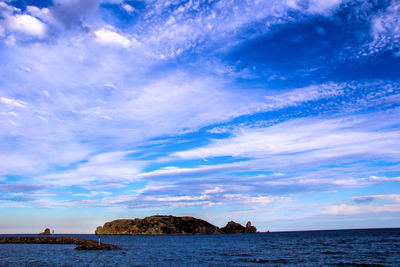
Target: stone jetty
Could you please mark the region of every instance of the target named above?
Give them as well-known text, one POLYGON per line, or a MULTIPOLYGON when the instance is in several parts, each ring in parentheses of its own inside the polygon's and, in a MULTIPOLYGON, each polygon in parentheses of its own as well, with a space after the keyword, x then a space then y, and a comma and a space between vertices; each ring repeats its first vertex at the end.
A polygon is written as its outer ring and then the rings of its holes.
POLYGON ((39 236, 41 237, 0 237, 0 243, 17 244, 76 244, 76 250, 105 250, 120 249, 119 247, 114 245, 101 243, 99 244, 97 241, 79 238, 69 237, 45 237, 39 236))

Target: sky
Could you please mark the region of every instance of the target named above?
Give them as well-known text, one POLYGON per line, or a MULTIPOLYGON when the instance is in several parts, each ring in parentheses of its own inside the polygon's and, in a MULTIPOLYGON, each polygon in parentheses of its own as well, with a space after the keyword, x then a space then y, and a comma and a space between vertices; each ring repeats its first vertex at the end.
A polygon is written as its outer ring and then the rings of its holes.
POLYGON ((400 215, 400 2, 380 0, 267 0, 184 0, 30 0, 1 0, 0 5, 0 233, 39 233, 47 226, 59 233, 93 233, 97 226, 118 218, 140 218, 156 214, 187 215, 204 219, 218 226, 224 226, 230 219, 244 224, 249 220, 261 231, 399 227, 400 215))

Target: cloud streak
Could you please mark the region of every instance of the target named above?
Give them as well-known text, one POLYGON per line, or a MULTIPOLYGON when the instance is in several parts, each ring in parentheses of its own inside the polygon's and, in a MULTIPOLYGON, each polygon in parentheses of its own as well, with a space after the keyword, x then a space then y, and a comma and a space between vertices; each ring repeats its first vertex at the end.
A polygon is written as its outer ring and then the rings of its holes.
MULTIPOLYGON (((202 158, 209 158, 223 156, 231 156, 249 158, 257 158, 280 157, 283 159, 286 157, 297 158, 299 153, 306 154, 301 159, 313 159, 316 161, 320 160, 338 158, 366 154, 379 157, 384 156, 395 159, 399 156, 395 149, 390 149, 398 146, 399 131, 395 130, 386 130, 378 131, 359 128, 360 124, 364 123, 368 123, 370 115, 324 120, 312 119, 297 119, 279 124, 271 127, 257 127, 234 133, 233 137, 214 141, 207 146, 186 151, 174 152, 171 156, 187 159, 202 158)), ((397 124, 394 120, 392 123, 397 124)), ((393 112, 397 113, 396 109, 393 112)))

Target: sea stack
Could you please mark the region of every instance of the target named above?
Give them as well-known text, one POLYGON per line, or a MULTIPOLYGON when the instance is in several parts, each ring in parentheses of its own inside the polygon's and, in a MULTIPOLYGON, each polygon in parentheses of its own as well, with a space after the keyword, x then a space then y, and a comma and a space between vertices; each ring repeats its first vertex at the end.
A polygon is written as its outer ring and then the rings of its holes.
POLYGON ((251 225, 251 223, 249 220, 246 225, 246 228, 245 233, 256 233, 257 231, 256 227, 251 225))

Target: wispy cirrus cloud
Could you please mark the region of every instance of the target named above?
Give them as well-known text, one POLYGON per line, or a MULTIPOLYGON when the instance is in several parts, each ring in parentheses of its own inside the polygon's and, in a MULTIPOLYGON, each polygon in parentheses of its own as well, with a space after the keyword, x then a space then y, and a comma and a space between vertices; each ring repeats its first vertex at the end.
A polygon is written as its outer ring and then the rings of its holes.
MULTIPOLYGON (((379 200, 389 200, 395 202, 400 202, 400 195, 398 194, 388 194, 386 195, 371 195, 365 196, 353 197, 353 201, 357 203, 368 203, 379 200)), ((398 180, 400 180, 400 177, 397 177, 398 180)))
POLYGON ((78 166, 69 168, 67 171, 62 171, 48 174, 37 177, 37 182, 40 183, 55 186, 66 186, 77 185, 81 186, 85 185, 87 186, 93 183, 99 183, 102 185, 113 184, 117 183, 122 184, 128 183, 134 180, 136 176, 139 172, 143 164, 141 162, 133 160, 127 156, 134 151, 125 151, 121 152, 110 152, 94 155, 84 162, 76 164, 78 166))
POLYGON ((394 0, 385 10, 385 11, 380 13, 373 17, 372 22, 372 26, 371 33, 373 37, 373 41, 370 45, 371 52, 380 52, 383 50, 392 50, 398 57, 399 55, 398 47, 400 31, 400 22, 399 18, 400 14, 400 4, 394 0))
MULTIPOLYGON (((363 123, 368 123, 370 114, 367 115, 351 116, 346 118, 322 120, 318 120, 318 118, 309 119, 296 119, 269 127, 254 128, 233 132, 233 136, 229 138, 215 140, 208 145, 190 150, 171 153, 171 156, 186 159, 201 158, 208 158, 231 155, 236 157, 255 158, 280 157, 283 159, 287 157, 294 158, 298 157, 299 152, 310 156, 300 158, 303 160, 312 159, 316 161, 323 160, 327 158, 331 159, 366 154, 371 155, 382 156, 397 159, 398 157, 396 150, 391 148, 397 147, 398 143, 399 132, 395 129, 391 130, 369 130, 368 127, 362 126, 363 123)), ((391 116, 390 112, 387 114, 380 114, 380 116, 391 116)), ((396 120, 394 120, 389 123, 397 124, 396 120)), ((383 126, 387 127, 386 122, 383 122, 383 126)), ((397 108, 391 112, 397 113, 397 108)))
POLYGON ((12 107, 21 108, 25 108, 27 104, 26 102, 19 100, 5 97, 1 97, 0 100, 2 103, 8 106, 12 107))
POLYGON ((361 205, 349 205, 347 204, 333 205, 329 207, 325 210, 326 213, 332 215, 346 215, 369 214, 399 213, 400 209, 400 195, 396 194, 388 194, 384 195, 373 195, 354 197, 353 201, 358 204, 363 204, 361 205), (372 203, 378 201, 383 201, 390 202, 379 205, 372 203))
POLYGON ((94 34, 96 37, 96 41, 100 43, 105 45, 118 46, 125 48, 127 48, 131 45, 131 41, 126 37, 118 33, 111 29, 102 28, 94 32, 94 34))
POLYGON ((129 207, 150 207, 154 205, 159 206, 182 207, 205 206, 226 205, 229 203, 234 203, 240 205, 265 205, 277 202, 287 202, 291 200, 289 197, 263 196, 253 196, 245 194, 205 194, 201 195, 190 195, 170 196, 166 195, 152 196, 147 195, 135 196, 126 196, 114 198, 106 198, 105 200, 110 206, 115 205, 123 205, 129 207))
POLYGON ((338 205, 330 207, 329 208, 326 212, 326 214, 333 215, 351 215, 370 214, 391 213, 398 213, 400 210, 400 205, 398 204, 392 204, 377 206, 364 206, 348 205, 344 204, 342 205, 338 205))
POLYGON ((43 185, 39 185, 24 183, 11 183, 9 184, 0 184, 0 191, 3 193, 13 192, 14 193, 31 193, 42 190, 46 189, 47 186, 43 185))

